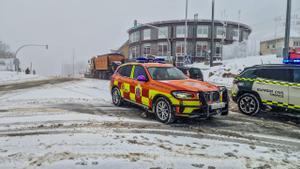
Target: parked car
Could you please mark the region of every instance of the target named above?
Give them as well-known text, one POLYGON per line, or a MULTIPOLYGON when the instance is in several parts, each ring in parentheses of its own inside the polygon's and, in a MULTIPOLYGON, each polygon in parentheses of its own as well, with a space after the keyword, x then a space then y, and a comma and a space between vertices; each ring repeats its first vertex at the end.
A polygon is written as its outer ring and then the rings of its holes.
POLYGON ((203 75, 201 69, 192 67, 178 67, 178 69, 180 69, 183 73, 189 77, 189 78, 198 80, 203 81, 204 79, 203 80, 203 75))
POLYGON ((120 66, 113 75, 111 79, 111 87, 112 101, 116 106, 120 106, 125 102, 130 102, 140 106, 155 114, 158 120, 164 123, 173 123, 176 117, 208 117, 219 114, 224 115, 228 115, 228 98, 227 89, 224 87, 220 87, 209 83, 188 78, 178 69, 171 64, 151 63, 128 63, 120 66))
POLYGON ((262 110, 262 109, 270 107, 273 108, 279 108, 296 110, 300 110, 300 65, 273 64, 274 65, 259 65, 247 68, 238 76, 235 78, 232 90, 232 98, 238 105, 240 111, 245 114, 250 115, 254 115, 262 110))

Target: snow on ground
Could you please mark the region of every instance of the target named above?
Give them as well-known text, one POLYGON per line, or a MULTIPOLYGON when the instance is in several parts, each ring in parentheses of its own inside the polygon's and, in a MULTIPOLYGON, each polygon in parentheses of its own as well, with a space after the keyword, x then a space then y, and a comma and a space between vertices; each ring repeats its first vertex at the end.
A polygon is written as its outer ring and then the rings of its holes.
POLYGON ((106 103, 111 104, 111 96, 109 92, 109 81, 103 80, 99 80, 90 79, 82 81, 76 82, 71 82, 59 84, 50 84, 35 88, 31 88, 22 90, 22 92, 17 91, 7 94, 0 96, 0 107, 8 107, 15 106, 15 103, 18 103, 18 105, 23 105, 30 104, 28 105, 37 104, 44 104, 67 103, 82 102, 91 104, 94 103, 106 103))
POLYGON ((20 82, 30 81, 35 80, 43 80, 48 78, 48 77, 36 75, 32 75, 32 74, 27 75, 23 72, 6 71, 0 71, 0 85, 5 84, 20 82))
POLYGON ((263 147, 264 143, 258 144, 258 140, 250 140, 250 144, 246 142, 232 142, 229 137, 223 136, 214 139, 207 133, 201 133, 194 131, 179 130, 150 119, 146 119, 139 117, 133 117, 134 109, 114 107, 111 103, 111 98, 109 90, 109 81, 89 79, 55 84, 50 84, 32 88, 16 90, 0 95, 0 169, 21 168, 31 169, 36 168, 56 169, 65 168, 142 168, 175 168, 253 168, 257 167, 274 168, 299 168, 300 155, 299 149, 289 148, 273 143, 263 147), (118 110, 118 113, 108 113, 107 110, 118 110))
POLYGON ((243 71, 245 67, 249 67, 254 65, 265 64, 277 64, 282 63, 282 58, 278 58, 274 55, 267 55, 263 56, 249 56, 245 58, 238 58, 225 60, 223 61, 223 65, 215 66, 211 68, 203 63, 195 63, 190 66, 201 68, 200 69, 202 70, 204 78, 206 81, 218 84, 218 85, 222 85, 226 86, 230 88, 232 84, 234 78, 232 77, 223 77, 227 75, 226 74, 230 76, 233 75, 237 75, 242 71, 243 71))
POLYGON ((17 166, 19 168, 35 168, 37 167, 50 169, 71 168, 110 168, 108 169, 126 168, 130 169, 135 168, 171 168, 175 169, 190 168, 208 168, 212 167, 221 168, 252 168, 265 166, 265 168, 296 168, 298 164, 297 160, 300 155, 290 151, 287 157, 286 152, 259 146, 251 146, 243 144, 237 144, 230 142, 217 141, 208 139, 203 139, 180 136, 168 136, 152 134, 138 133, 118 133, 110 131, 98 131, 93 133, 75 133, 69 134, 61 133, 50 135, 46 135, 34 136, 30 135, 21 137, 1 137, 0 141, 4 147, 1 147, 1 165, 4 168, 12 168, 17 166), (292 163, 288 165, 283 161, 288 161, 292 163))

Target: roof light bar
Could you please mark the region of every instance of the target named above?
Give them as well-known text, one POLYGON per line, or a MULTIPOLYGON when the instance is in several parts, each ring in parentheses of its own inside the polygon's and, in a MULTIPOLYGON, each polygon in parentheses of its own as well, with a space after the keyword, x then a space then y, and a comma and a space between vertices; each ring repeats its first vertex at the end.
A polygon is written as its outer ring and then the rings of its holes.
POLYGON ((137 59, 136 57, 136 62, 141 63, 165 63, 165 59, 163 58, 152 58, 138 57, 137 59))
POLYGON ((285 59, 284 58, 283 63, 288 64, 300 64, 300 59, 285 59))

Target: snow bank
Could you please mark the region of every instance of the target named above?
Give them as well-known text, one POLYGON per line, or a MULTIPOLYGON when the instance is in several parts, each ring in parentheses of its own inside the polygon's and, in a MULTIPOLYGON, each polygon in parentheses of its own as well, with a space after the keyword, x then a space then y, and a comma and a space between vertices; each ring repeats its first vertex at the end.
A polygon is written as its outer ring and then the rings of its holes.
POLYGON ((0 85, 3 84, 13 83, 20 82, 28 81, 33 80, 42 80, 47 78, 42 76, 36 75, 27 75, 23 72, 4 71, 0 71, 0 85))
POLYGON ((254 65, 265 64, 275 64, 282 63, 282 58, 278 58, 274 55, 266 55, 262 56, 250 56, 242 58, 237 58, 225 60, 223 61, 223 65, 215 66, 211 68, 203 63, 195 63, 191 66, 200 68, 202 71, 204 76, 204 80, 221 85, 228 86, 226 87, 231 87, 233 80, 233 76, 238 74, 242 71, 243 71, 245 67, 249 67, 254 65))
POLYGON ((13 92, 5 94, 0 97, 0 107, 7 108, 14 107, 16 102, 20 105, 44 104, 55 104, 74 103, 78 103, 95 104, 100 103, 107 104, 111 104, 111 96, 109 90, 109 81, 107 80, 86 79, 78 82, 69 82, 61 84, 50 84, 39 87, 27 89, 24 89, 20 92, 13 92))

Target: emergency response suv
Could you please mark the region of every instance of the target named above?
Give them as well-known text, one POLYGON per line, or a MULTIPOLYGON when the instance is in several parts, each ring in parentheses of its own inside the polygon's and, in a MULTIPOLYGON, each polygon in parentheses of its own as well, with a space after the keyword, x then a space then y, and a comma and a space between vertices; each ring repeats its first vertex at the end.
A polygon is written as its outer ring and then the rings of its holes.
POLYGON ((259 65, 247 68, 237 77, 235 78, 232 90, 232 97, 235 102, 237 102, 240 111, 245 114, 249 115, 253 115, 257 113, 262 109, 270 107, 271 108, 280 108, 296 110, 300 110, 300 65, 272 64, 274 65, 259 65))
POLYGON ((120 106, 126 101, 143 107, 150 112, 155 113, 158 120, 164 123, 173 123, 176 117, 209 117, 217 114, 228 115, 228 96, 226 88, 213 85, 209 83, 191 79, 184 75, 180 70, 169 64, 153 63, 127 63, 119 67, 113 75, 111 79, 111 91, 113 104, 120 106))

